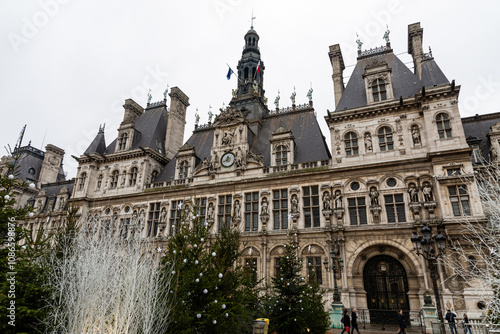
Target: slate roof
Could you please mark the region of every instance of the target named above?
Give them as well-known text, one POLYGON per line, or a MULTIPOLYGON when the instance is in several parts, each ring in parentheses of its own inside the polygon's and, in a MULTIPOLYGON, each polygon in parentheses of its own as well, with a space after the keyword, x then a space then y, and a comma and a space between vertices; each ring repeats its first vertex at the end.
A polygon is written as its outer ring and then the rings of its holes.
POLYGON ((104 131, 100 130, 92 142, 84 153, 84 154, 97 153, 102 154, 105 152, 106 148, 104 131))
MULTIPOLYGON (((157 138, 160 143, 162 152, 165 152, 164 143, 167 126, 166 108, 164 104, 159 105, 155 103, 155 107, 149 108, 135 120, 135 130, 134 139, 131 147, 129 148, 132 150, 141 147, 149 147, 157 151, 156 140, 157 138)), ((116 143, 116 138, 107 147, 104 153, 107 154, 115 153, 116 143)))
POLYGON ((75 178, 70 180, 61 182, 44 184, 41 186, 41 190, 45 192, 47 196, 53 196, 51 195, 57 196, 61 190, 61 189, 66 188, 67 188, 68 192, 70 195, 72 194, 75 182, 75 178))
POLYGON ((462 122, 465 134, 465 138, 469 140, 475 138, 481 140, 480 146, 481 146, 483 157, 489 159, 489 154, 491 145, 488 136, 488 134, 491 129, 491 127, 500 122, 500 113, 491 113, 493 114, 479 115, 468 117, 462 118, 462 122))
MULTIPOLYGON (((43 162, 45 156, 45 152, 29 145, 20 148, 19 151, 20 153, 19 158, 16 164, 16 172, 19 173, 18 177, 25 181, 31 181, 35 182, 38 181, 43 162), (30 168, 34 168, 34 174, 29 173, 30 168)), ((61 181, 65 180, 65 175, 63 167, 62 162, 61 163, 57 177, 57 181, 61 181)), ((11 160, 11 164, 15 161, 11 160)))
POLYGON ((391 70, 391 79, 395 99, 411 97, 420 91, 422 86, 433 86, 448 83, 447 79, 433 58, 422 61, 422 82, 392 51, 379 53, 369 57, 360 57, 335 110, 339 111, 366 106, 367 100, 363 75, 365 71, 365 67, 375 60, 387 62, 388 66, 391 70))
MULTIPOLYGON (((322 133, 313 110, 310 109, 306 111, 298 111, 266 116, 262 119, 262 126, 258 134, 249 134, 249 143, 251 151, 257 154, 262 154, 265 166, 270 166, 270 140, 274 131, 281 127, 291 130, 296 146, 295 158, 294 163, 301 163, 313 161, 328 160, 331 156, 324 137, 322 133)), ((213 142, 213 128, 209 128, 203 130, 195 131, 186 143, 195 147, 195 154, 202 162, 204 158, 210 159, 210 153, 213 142)), ((160 173, 154 181, 159 182, 173 180, 175 176, 176 157, 174 157, 160 173)))

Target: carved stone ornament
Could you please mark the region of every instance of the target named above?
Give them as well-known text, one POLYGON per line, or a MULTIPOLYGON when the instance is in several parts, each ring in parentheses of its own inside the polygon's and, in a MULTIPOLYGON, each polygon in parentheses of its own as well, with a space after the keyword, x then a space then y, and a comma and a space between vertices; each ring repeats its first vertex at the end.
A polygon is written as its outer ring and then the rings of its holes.
POLYGON ((240 121, 244 121, 244 117, 243 113, 239 110, 230 106, 229 106, 225 108, 227 109, 220 109, 221 113, 215 118, 213 125, 215 127, 219 126, 224 125, 232 124, 240 121))

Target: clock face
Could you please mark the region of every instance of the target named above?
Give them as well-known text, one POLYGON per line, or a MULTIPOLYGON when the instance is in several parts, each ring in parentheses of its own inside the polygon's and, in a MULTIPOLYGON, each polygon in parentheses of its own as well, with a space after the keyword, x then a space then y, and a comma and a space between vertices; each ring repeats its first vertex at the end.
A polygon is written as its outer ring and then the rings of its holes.
POLYGON ((228 167, 232 166, 235 160, 234 154, 232 152, 228 152, 222 156, 221 161, 222 166, 227 167, 228 167))

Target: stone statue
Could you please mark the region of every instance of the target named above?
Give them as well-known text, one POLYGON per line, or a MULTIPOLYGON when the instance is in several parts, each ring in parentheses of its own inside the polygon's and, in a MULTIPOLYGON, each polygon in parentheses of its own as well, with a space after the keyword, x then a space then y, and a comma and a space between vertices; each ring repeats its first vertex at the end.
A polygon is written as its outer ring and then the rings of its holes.
POLYGON ((240 210, 241 208, 239 199, 238 201, 237 199, 234 203, 234 209, 233 207, 234 213, 235 218, 240 218, 241 213, 240 210))
POLYGON ((365 141, 365 146, 366 152, 372 152, 373 147, 372 144, 372 138, 370 133, 366 133, 364 137, 365 141))
POLYGON ((491 160, 492 162, 496 162, 498 158, 498 156, 497 149, 494 147, 492 147, 490 152, 491 160))
POLYGON ((163 93, 164 99, 165 101, 167 99, 167 95, 169 86, 167 84, 167 87, 163 93))
POLYGON ((160 223, 166 223, 167 212, 165 208, 162 208, 160 216, 160 223))
POLYGON ((197 126, 199 125, 200 117, 198 113, 198 109, 196 110, 195 119, 195 125, 197 126))
POLYGON ((408 188, 408 192, 410 197, 410 202, 415 202, 415 203, 419 202, 418 195, 418 188, 414 183, 410 183, 408 188))
POLYGON ((358 51, 361 51, 361 49, 363 42, 361 42, 361 40, 359 38, 358 34, 355 35, 357 35, 357 39, 356 42, 358 46, 357 49, 358 47, 358 51))
POLYGON ((150 103, 152 98, 151 92, 150 88, 147 96, 148 98, 147 103, 149 104, 150 103))
POLYGON ((383 36, 383 39, 385 39, 386 43, 390 43, 390 41, 389 36, 390 32, 388 28, 388 27, 387 25, 387 30, 385 32, 383 36))
POLYGON ((235 98, 237 97, 237 94, 238 90, 236 89, 232 89, 232 97, 235 98))
POLYGON ((278 94, 274 102, 274 103, 276 107, 277 110, 279 107, 280 93, 278 90, 278 94))
POLYGON ((208 118, 208 122, 211 123, 213 115, 212 110, 211 112, 211 108, 213 107, 209 106, 208 118))
POLYGON ((211 202, 210 201, 207 211, 207 217, 208 219, 212 219, 216 218, 214 216, 214 204, 211 202))
POLYGON ((257 81, 255 79, 252 84, 253 89, 254 93, 257 93, 258 95, 259 90, 257 81))
POLYGON ((224 135, 221 141, 222 145, 231 145, 233 141, 233 138, 234 134, 229 132, 224 132, 224 135))
POLYGON ((331 210, 331 200, 330 193, 327 191, 326 190, 323 194, 323 199, 322 197, 323 203, 323 209, 326 210, 331 210))
POLYGON ((374 206, 379 206, 379 193, 376 187, 371 187, 370 191, 370 195, 371 205, 374 206))
POLYGON ((337 190, 335 193, 334 201, 335 205, 335 209, 343 208, 342 207, 342 195, 340 190, 337 190))
POLYGON ((426 202, 430 202, 433 201, 433 197, 432 188, 431 184, 428 182, 424 182, 423 184, 422 191, 424 195, 424 198, 426 202))
POLYGON ((132 215, 131 224, 133 225, 137 224, 138 220, 138 215, 136 210, 135 209, 132 215))
POLYGON ((138 220, 139 225, 142 225, 144 223, 145 215, 145 211, 143 210, 141 210, 139 216, 139 222, 138 220))
POLYGON ((65 197, 60 197, 59 208, 59 210, 64 210, 65 206, 65 197))
POLYGON ((414 145, 417 144, 421 144, 421 142, 420 131, 418 125, 413 125, 411 129, 411 132, 414 145))
POLYGON ((312 95, 313 91, 312 87, 311 87, 308 92, 307 95, 306 95, 309 100, 310 103, 312 100, 312 95))
POLYGON ((297 195, 293 195, 291 199, 291 213, 297 213, 298 211, 298 200, 297 195))
POLYGON ((264 214, 268 214, 268 206, 269 204, 266 197, 265 196, 262 200, 261 205, 261 213, 264 214))
POLYGON ((293 105, 295 105, 295 100, 296 94, 295 89, 294 87, 294 91, 290 97, 291 100, 293 105))

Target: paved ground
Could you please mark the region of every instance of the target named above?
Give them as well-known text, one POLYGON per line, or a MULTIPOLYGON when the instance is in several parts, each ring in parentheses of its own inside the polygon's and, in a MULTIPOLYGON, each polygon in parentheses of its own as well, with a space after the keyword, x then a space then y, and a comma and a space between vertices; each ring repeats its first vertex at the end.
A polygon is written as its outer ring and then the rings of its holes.
MULTIPOLYGON (((398 325, 387 325, 381 326, 383 325, 366 324, 364 329, 363 325, 359 325, 359 330, 360 334, 396 334, 398 331, 398 325)), ((407 327, 407 334, 420 334, 420 329, 417 327, 407 327)), ((325 333, 332 334, 330 333, 340 334, 343 329, 330 329, 325 333)), ((358 333, 355 331, 356 334, 358 333)), ((349 333, 352 334, 354 333, 349 333)))

